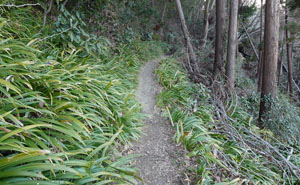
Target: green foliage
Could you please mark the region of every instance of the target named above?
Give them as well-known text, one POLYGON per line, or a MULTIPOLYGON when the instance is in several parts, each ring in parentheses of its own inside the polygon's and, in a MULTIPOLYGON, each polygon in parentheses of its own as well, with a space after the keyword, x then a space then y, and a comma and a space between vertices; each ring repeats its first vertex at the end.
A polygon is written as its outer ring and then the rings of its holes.
POLYGON ((244 64, 249 65, 251 65, 246 63, 248 63, 252 61, 253 60, 248 60, 241 56, 239 56, 236 61, 236 79, 235 83, 237 88, 240 88, 246 91, 249 90, 256 89, 256 84, 253 80, 249 78, 247 72, 246 74, 245 70, 237 70, 238 69, 242 69, 244 64))
MULTIPOLYGON (((197 167, 190 169, 190 178, 193 184, 215 184, 216 181, 220 181, 224 184, 282 184, 287 181, 290 184, 297 183, 291 175, 287 175, 281 168, 277 166, 262 153, 260 151, 267 153, 268 149, 261 149, 259 145, 253 148, 250 146, 257 142, 252 134, 263 135, 267 140, 274 141, 275 145, 280 145, 272 136, 273 134, 268 130, 261 130, 252 123, 253 117, 248 112, 253 111, 258 104, 259 96, 254 93, 247 98, 238 99, 238 96, 232 96, 226 103, 226 116, 229 118, 225 121, 221 120, 214 120, 214 114, 209 91, 202 85, 197 85, 190 83, 180 64, 176 60, 167 59, 161 63, 157 70, 158 80, 163 87, 163 90, 158 98, 158 104, 166 109, 169 119, 175 130, 174 138, 176 142, 181 142, 189 152, 188 156, 192 158, 197 163, 197 167)), ((299 151, 295 149, 295 156, 292 160, 295 164, 299 164, 299 151)), ((284 156, 288 155, 289 150, 282 148, 281 151, 284 156)), ((291 117, 295 113, 295 110, 290 112, 291 117)), ((287 112, 277 113, 283 116, 287 112)))
POLYGON ((198 85, 188 82, 187 77, 183 70, 177 66, 180 65, 176 60, 168 59, 163 61, 156 72, 158 80, 166 89, 158 96, 158 105, 162 106, 165 105, 175 105, 182 106, 195 100, 192 98, 199 95, 201 99, 208 99, 209 97, 207 92, 207 88, 206 90, 203 85, 198 85))
POLYGON ((61 38, 61 39, 60 43, 71 48, 84 48, 87 55, 96 55, 109 53, 108 52, 109 41, 105 39, 89 33, 86 31, 87 27, 86 23, 82 20, 82 15, 77 11, 72 14, 63 6, 61 6, 60 9, 60 15, 58 15, 57 20, 55 23, 56 29, 55 28, 54 34, 59 34, 61 38))
POLYGON ((288 30, 290 34, 288 42, 292 43, 295 42, 300 35, 299 32, 300 31, 299 27, 299 23, 296 21, 292 21, 294 20, 290 21, 289 21, 288 25, 285 25, 285 29, 287 29, 288 30))
MULTIPOLYGON (((300 119, 299 108, 291 103, 290 104, 289 98, 282 94, 279 94, 275 99, 271 100, 269 99, 271 106, 271 111, 265 116, 264 124, 268 130, 269 129, 274 133, 271 135, 276 135, 278 139, 279 139, 285 142, 289 145, 295 146, 299 146, 300 142, 300 119)), ((252 91, 246 96, 241 97, 239 101, 242 109, 253 115, 258 116, 258 113, 260 101, 260 95, 256 92, 252 91)))
POLYGON ((240 7, 239 11, 239 15, 242 20, 246 20, 256 14, 254 13, 257 11, 256 2, 253 2, 253 3, 249 5, 245 5, 241 7, 240 7))
POLYGON ((160 47, 153 42, 145 43, 134 41, 129 45, 121 45, 114 56, 112 52, 108 46, 94 49, 88 38, 92 35, 87 33, 86 41, 76 40, 76 36, 84 37, 84 27, 79 26, 84 24, 80 22, 80 16, 74 16, 67 13, 60 17, 57 24, 57 28, 67 29, 71 27, 75 38, 70 37, 72 32, 60 33, 58 29, 55 35, 43 37, 51 32, 49 26, 44 32, 40 32, 42 20, 35 18, 35 12, 30 8, 11 9, 3 9, 0 21, 0 63, 1 67, 0 82, 0 184, 104 184, 113 183, 122 184, 135 183, 138 178, 134 169, 129 163, 134 156, 120 156, 113 153, 115 147, 123 144, 127 144, 139 137, 142 117, 140 113, 140 107, 134 98, 132 89, 136 86, 137 71, 141 60, 151 58, 161 53, 160 47))
POLYGON ((293 11, 299 8, 300 8, 300 5, 298 0, 289 0, 288 3, 288 7, 293 11))
POLYGON ((273 131, 275 135, 276 135, 281 138, 289 144, 292 145, 300 145, 300 113, 298 108, 290 103, 288 97, 282 96, 283 95, 276 97, 276 99, 272 101, 271 106, 272 111, 267 115, 266 116, 265 123, 266 127, 273 131))

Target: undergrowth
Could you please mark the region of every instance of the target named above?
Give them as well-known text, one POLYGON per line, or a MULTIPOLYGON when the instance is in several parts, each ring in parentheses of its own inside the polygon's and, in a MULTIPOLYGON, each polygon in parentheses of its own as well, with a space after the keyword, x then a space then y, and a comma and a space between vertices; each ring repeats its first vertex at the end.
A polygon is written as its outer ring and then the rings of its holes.
POLYGON ((189 156, 195 162, 197 167, 190 169, 189 176, 193 184, 286 184, 297 184, 297 172, 294 166, 299 166, 300 158, 297 146, 290 145, 275 138, 273 133, 268 130, 261 130, 255 125, 254 118, 249 107, 257 102, 256 95, 248 99, 239 97, 233 94, 225 103, 224 105, 215 100, 210 90, 201 84, 194 84, 189 81, 187 76, 178 61, 168 58, 161 63, 156 72, 159 83, 164 87, 158 98, 158 104, 165 109, 171 123, 176 131, 174 138, 177 143, 181 142, 189 152, 189 156))
POLYGON ((117 156, 112 153, 112 149, 119 145, 129 143, 139 137, 141 124, 140 106, 135 100, 133 90, 137 84, 137 72, 143 61, 152 58, 161 54, 161 48, 154 42, 143 42, 136 40, 129 45, 122 44, 112 50, 107 41, 93 37, 93 43, 97 42, 97 47, 92 47, 92 44, 74 44, 75 40, 70 36, 66 39, 55 28, 54 24, 50 23, 42 30, 42 24, 41 15, 29 6, 21 8, 2 8, 0 22, 0 163, 0 184, 37 184, 41 185, 60 184, 119 184, 136 183, 137 178, 135 169, 128 163, 135 156, 117 156))

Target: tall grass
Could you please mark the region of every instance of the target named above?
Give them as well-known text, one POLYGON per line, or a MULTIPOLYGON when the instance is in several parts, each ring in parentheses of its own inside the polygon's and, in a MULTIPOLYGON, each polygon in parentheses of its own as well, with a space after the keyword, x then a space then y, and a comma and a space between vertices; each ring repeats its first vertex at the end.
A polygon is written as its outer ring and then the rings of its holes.
POLYGON ((134 99, 134 89, 136 85, 137 72, 141 64, 140 60, 150 58, 160 52, 158 47, 150 47, 156 45, 153 43, 146 44, 137 41, 130 46, 126 45, 118 48, 118 54, 113 55, 110 49, 100 52, 107 52, 99 58, 87 54, 84 48, 62 47, 63 44, 57 43, 55 37, 44 38, 51 34, 51 25, 44 32, 40 32, 42 20, 35 17, 39 16, 32 8, 3 9, 0 21, 0 156, 0 184, 112 184, 136 183, 138 178, 134 169, 129 162, 135 156, 120 156, 113 153, 118 145, 126 144, 139 137, 141 124, 140 106, 134 99))

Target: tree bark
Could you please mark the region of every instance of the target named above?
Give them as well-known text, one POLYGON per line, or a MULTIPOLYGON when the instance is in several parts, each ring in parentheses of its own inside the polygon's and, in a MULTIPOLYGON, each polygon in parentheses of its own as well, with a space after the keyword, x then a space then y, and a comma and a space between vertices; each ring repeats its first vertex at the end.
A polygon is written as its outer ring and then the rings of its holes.
POLYGON ((293 94, 293 80, 292 75, 293 71, 292 62, 292 55, 289 40, 289 32, 287 27, 288 25, 288 20, 289 16, 288 15, 288 11, 287 0, 286 0, 285 11, 285 23, 286 27, 285 29, 286 45, 287 56, 288 72, 288 92, 291 97, 293 94))
POLYGON ((266 0, 265 21, 264 47, 264 55, 262 81, 262 87, 260 107, 258 125, 261 128, 263 128, 263 121, 266 114, 270 111, 271 107, 269 100, 269 98, 274 99, 276 92, 276 76, 278 57, 278 51, 279 29, 279 4, 280 0, 266 0))
POLYGON ((224 54, 225 34, 225 28, 226 8, 226 0, 217 0, 216 3, 216 33, 215 52, 214 71, 214 76, 216 76, 222 69, 224 65, 224 54))
POLYGON ((194 71, 199 72, 199 70, 196 61, 196 57, 191 41, 188 30, 185 20, 184 15, 181 4, 180 0, 176 0, 176 3, 180 19, 183 31, 187 46, 189 55, 190 56, 191 64, 193 65, 194 71))
POLYGON ((230 88, 234 88, 235 72, 235 62, 236 56, 237 42, 238 16, 238 0, 230 0, 230 15, 229 24, 228 41, 227 54, 226 73, 227 79, 227 83, 230 88))

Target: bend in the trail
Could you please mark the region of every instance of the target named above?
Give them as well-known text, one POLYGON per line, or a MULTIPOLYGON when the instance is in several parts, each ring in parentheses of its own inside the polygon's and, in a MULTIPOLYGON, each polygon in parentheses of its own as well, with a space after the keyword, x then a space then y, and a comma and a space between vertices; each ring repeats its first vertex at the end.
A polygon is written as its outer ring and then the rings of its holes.
POLYGON ((144 180, 140 184, 155 185, 169 185, 182 184, 182 176, 183 168, 181 164, 184 163, 184 151, 182 147, 176 145, 172 139, 174 132, 167 119, 161 116, 159 109, 155 106, 156 102, 156 96, 159 92, 159 86, 155 80, 155 76, 154 72, 159 63, 159 60, 154 60, 146 63, 142 68, 139 77, 139 85, 136 94, 136 99, 142 103, 143 113, 149 114, 149 117, 143 121, 145 125, 142 131, 146 134, 141 137, 139 142, 134 145, 133 149, 135 154, 141 154, 141 157, 137 158, 136 162, 136 166, 139 171, 139 176, 144 180))

